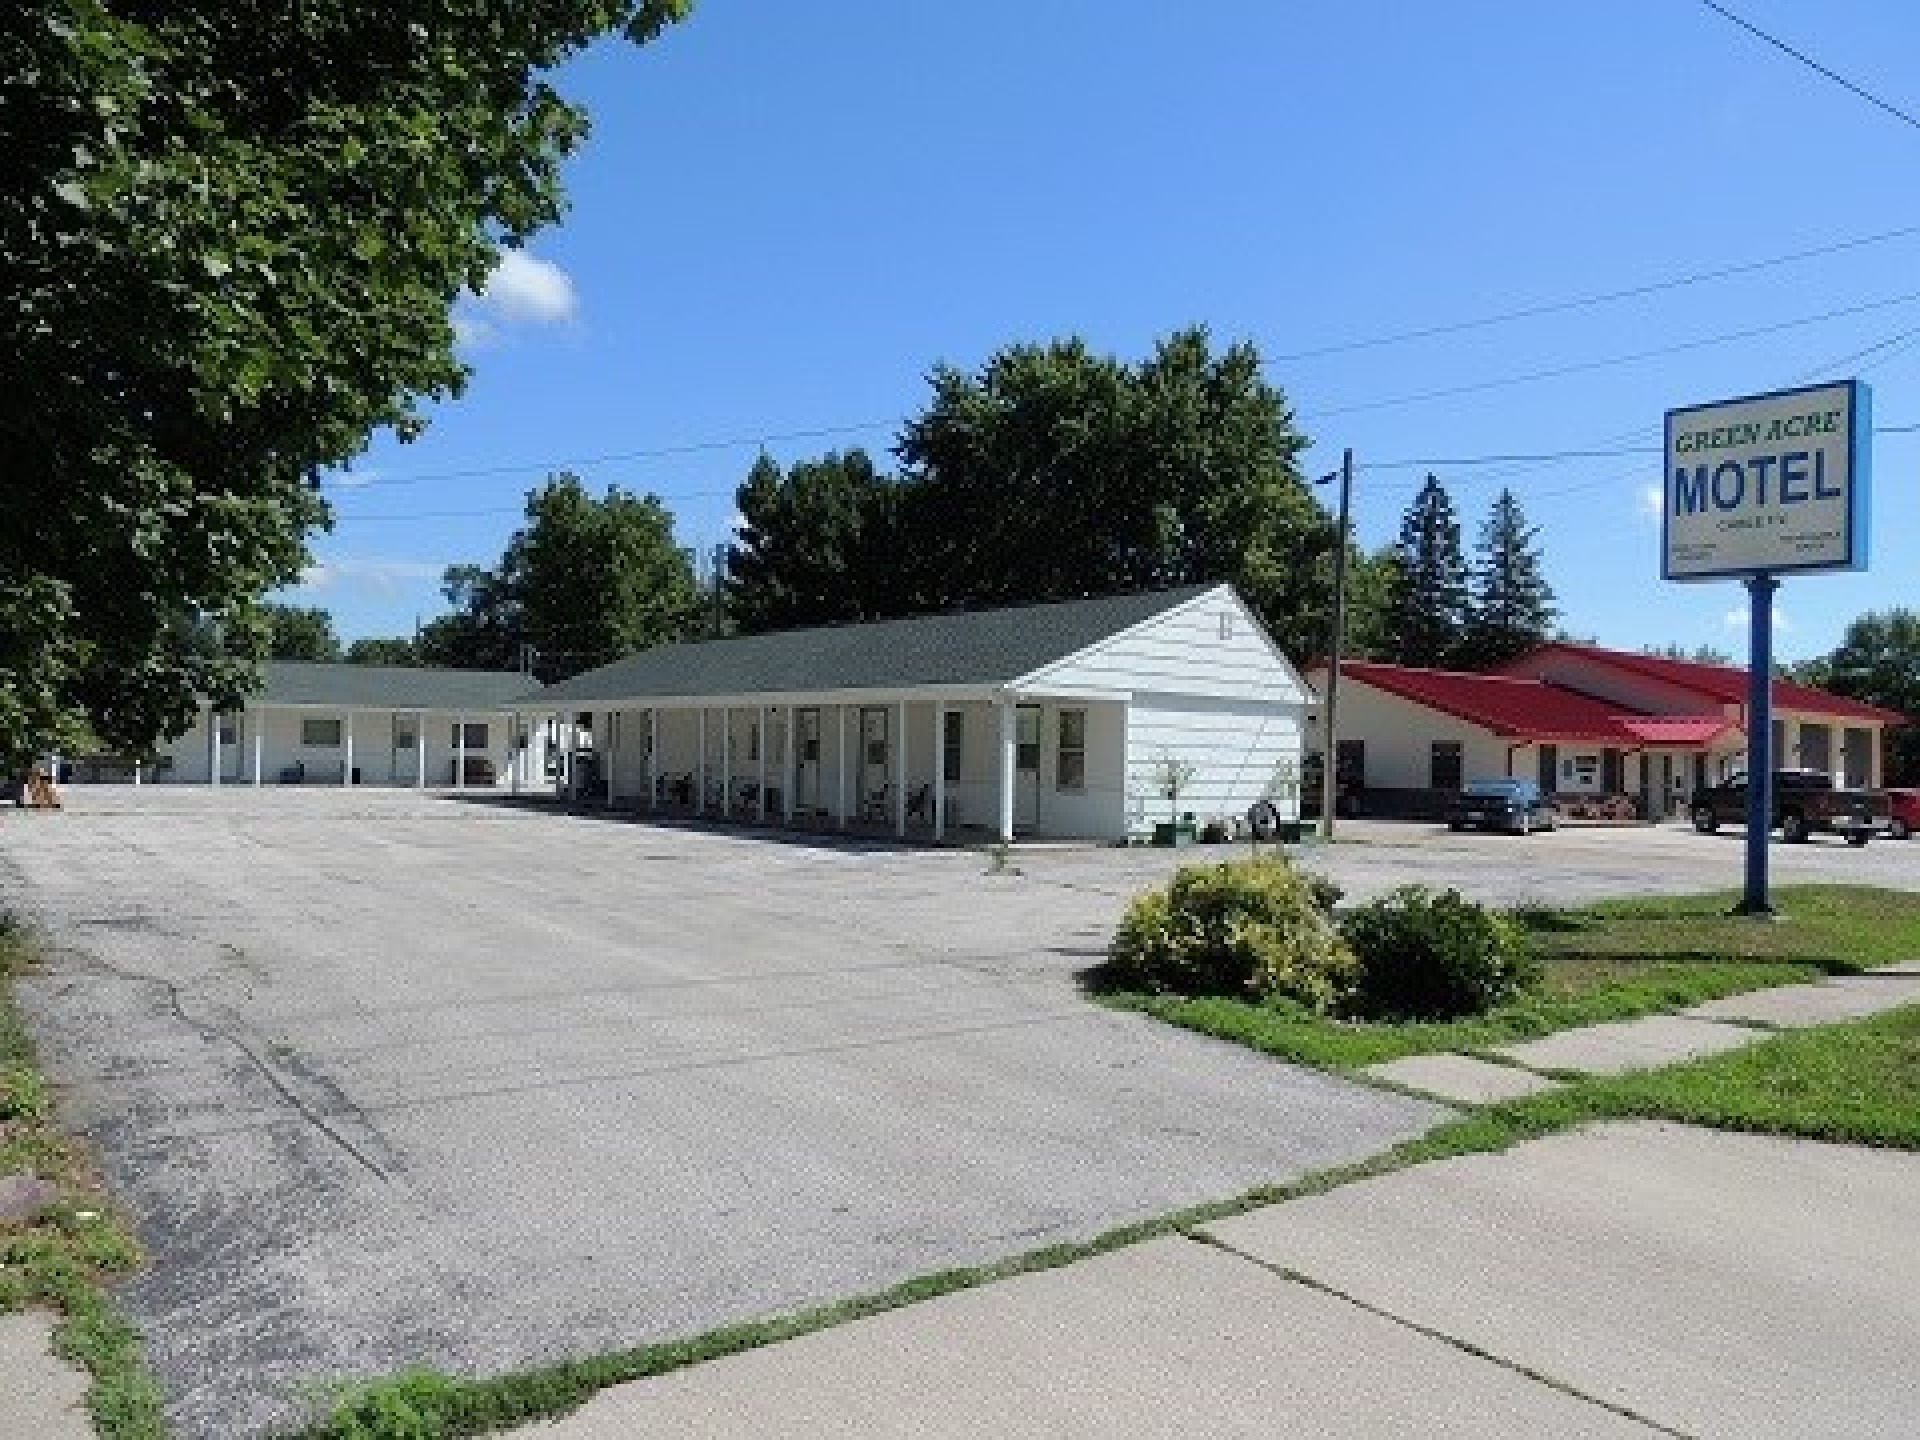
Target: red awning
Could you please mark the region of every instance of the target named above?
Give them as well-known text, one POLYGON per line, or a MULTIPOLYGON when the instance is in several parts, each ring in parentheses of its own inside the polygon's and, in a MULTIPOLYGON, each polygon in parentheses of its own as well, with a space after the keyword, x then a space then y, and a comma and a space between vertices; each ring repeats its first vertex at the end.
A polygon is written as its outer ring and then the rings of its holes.
POLYGON ((1709 745, 1724 734, 1739 728, 1726 721, 1715 717, 1648 717, 1623 715, 1615 718, 1625 731, 1649 745, 1691 747, 1709 745))

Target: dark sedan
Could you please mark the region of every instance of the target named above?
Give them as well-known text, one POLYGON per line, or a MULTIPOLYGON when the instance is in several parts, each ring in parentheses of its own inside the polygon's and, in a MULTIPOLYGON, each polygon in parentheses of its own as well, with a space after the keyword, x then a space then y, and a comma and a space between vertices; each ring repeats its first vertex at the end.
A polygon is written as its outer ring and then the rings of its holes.
POLYGON ((1529 834, 1535 829, 1552 830, 1557 825, 1558 813, 1551 800, 1533 781, 1521 779, 1499 779, 1470 782, 1447 807, 1446 818, 1449 829, 1458 832, 1470 827, 1491 830, 1498 829, 1521 835, 1529 834))

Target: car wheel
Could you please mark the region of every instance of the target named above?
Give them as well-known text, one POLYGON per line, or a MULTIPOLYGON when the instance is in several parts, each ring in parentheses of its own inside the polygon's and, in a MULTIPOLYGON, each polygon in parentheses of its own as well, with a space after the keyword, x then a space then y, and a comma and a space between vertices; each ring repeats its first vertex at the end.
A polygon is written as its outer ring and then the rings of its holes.
POLYGON ((1889 823, 1887 832, 1890 839, 1905 840, 1910 838, 1911 831, 1907 822, 1899 818, 1894 818, 1889 823))
POLYGON ((1532 820, 1530 814, 1523 812, 1517 817, 1516 834, 1523 836, 1530 835, 1532 828, 1532 820))
POLYGON ((1859 829, 1847 832, 1846 839, 1848 845, 1856 847, 1864 847, 1869 841, 1871 837, 1871 831, 1866 829, 1859 829))
POLYGON ((1782 816, 1781 827, 1783 841, 1792 844, 1804 843, 1808 838, 1808 831, 1805 819, 1800 813, 1789 811, 1782 816))
POLYGON ((1711 808, 1703 805, 1694 810, 1692 818, 1694 826, 1700 834, 1713 834, 1719 827, 1719 820, 1711 808))
POLYGON ((1450 831, 1457 833, 1464 831, 1465 825, 1463 821, 1456 820, 1448 821, 1448 827, 1450 831))

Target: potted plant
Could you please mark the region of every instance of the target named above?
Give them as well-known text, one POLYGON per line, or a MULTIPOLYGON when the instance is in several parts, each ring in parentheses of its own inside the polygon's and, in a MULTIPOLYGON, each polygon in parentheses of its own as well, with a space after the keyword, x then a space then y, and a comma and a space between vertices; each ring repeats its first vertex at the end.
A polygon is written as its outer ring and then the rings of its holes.
POLYGON ((1191 812, 1183 815, 1179 808, 1180 795, 1196 774, 1196 768, 1192 763, 1170 753, 1163 752, 1156 763, 1155 774, 1157 789, 1169 801, 1170 815, 1169 821, 1157 823, 1154 828, 1154 843, 1162 847, 1194 843, 1195 825, 1191 812))

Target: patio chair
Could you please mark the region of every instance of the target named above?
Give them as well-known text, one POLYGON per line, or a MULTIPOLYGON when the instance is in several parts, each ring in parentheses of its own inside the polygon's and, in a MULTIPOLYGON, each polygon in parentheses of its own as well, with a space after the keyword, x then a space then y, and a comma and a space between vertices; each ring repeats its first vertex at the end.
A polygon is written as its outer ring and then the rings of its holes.
POLYGON ((907 819, 930 823, 932 807, 932 785, 928 783, 919 786, 909 793, 906 809, 907 819))

